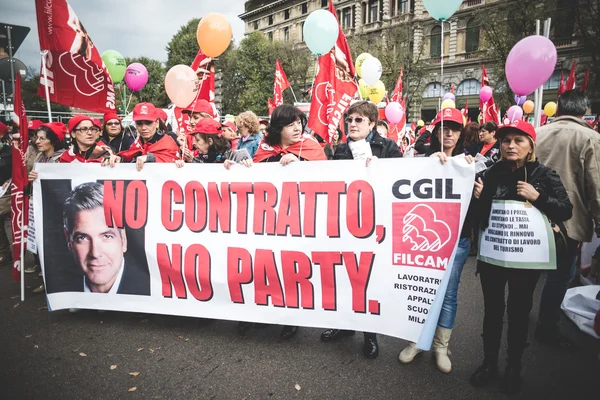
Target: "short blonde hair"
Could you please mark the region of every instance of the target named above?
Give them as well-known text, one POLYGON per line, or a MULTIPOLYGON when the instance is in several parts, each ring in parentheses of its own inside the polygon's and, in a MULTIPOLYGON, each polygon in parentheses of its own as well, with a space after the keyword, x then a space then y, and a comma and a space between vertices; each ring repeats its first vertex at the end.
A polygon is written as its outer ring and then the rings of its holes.
POLYGON ((238 115, 235 120, 235 123, 238 129, 243 128, 247 128, 251 134, 256 134, 259 130, 259 122, 258 118, 254 112, 250 111, 245 111, 238 115))

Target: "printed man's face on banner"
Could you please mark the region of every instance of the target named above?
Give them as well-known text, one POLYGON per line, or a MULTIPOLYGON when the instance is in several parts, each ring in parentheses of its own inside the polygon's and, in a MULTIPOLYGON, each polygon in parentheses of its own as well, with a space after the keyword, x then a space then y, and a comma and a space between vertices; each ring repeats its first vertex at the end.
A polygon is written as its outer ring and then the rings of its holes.
POLYGON ((104 211, 101 207, 90 210, 85 210, 77 212, 74 217, 73 230, 70 239, 69 246, 77 263, 86 277, 91 291, 106 293, 111 289, 123 264, 123 257, 127 249, 127 239, 124 231, 114 228, 109 228, 106 224, 104 211))

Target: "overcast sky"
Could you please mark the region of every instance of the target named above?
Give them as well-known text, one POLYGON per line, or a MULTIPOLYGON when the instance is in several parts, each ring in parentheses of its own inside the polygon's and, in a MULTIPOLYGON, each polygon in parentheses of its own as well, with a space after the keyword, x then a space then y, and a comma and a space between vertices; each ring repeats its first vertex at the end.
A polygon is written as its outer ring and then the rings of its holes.
MULTIPOLYGON (((68 2, 82 22, 100 53, 106 50, 116 50, 126 57, 134 57, 145 56, 165 62, 167 58, 166 46, 176 32, 192 18, 199 18, 209 12, 218 12, 224 14, 231 23, 235 41, 238 42, 243 38, 244 24, 238 17, 244 10, 244 0, 69 0, 68 2)), ((28 66, 33 66, 38 72, 40 67, 39 44, 34 0, 0 0, 0 22, 31 27, 31 31, 15 55, 28 66)))

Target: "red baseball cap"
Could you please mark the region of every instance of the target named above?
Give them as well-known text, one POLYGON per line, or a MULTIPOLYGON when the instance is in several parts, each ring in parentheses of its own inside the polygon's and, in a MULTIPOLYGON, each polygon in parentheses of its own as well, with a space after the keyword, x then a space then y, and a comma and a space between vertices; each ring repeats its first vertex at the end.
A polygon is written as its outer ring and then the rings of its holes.
POLYGON ((109 121, 109 120, 116 119, 120 121, 121 123, 122 119, 115 113, 105 113, 103 117, 104 124, 105 123, 109 121))
POLYGON ((464 119, 462 114, 459 109, 453 108, 446 108, 441 110, 440 110, 436 116, 434 123, 435 127, 439 124, 441 124, 442 118, 446 122, 454 122, 460 124, 461 127, 464 126, 464 119))
POLYGON ((0 134, 5 134, 7 132, 8 128, 4 123, 0 122, 0 134))
POLYGON ((51 123, 45 123, 40 126, 46 127, 52 131, 57 137, 60 142, 64 141, 67 130, 66 126, 63 123, 59 122, 55 122, 51 123))
POLYGON ((229 121, 222 123, 223 128, 224 127, 227 127, 231 129, 233 132, 237 132, 237 127, 233 122, 229 121))
POLYGON ((133 114, 133 121, 154 121, 159 118, 158 111, 153 104, 145 102, 143 103, 139 103, 134 107, 133 114))
POLYGON ((159 108, 160 109, 157 109, 159 116, 159 117, 162 121, 166 123, 168 117, 166 113, 163 109, 159 108))
POLYGON ((204 134, 216 134, 220 136, 222 133, 222 128, 221 123, 209 118, 206 118, 199 121, 196 125, 193 131, 188 134, 192 135, 197 133, 204 134))
POLYGON ((28 130, 32 130, 36 131, 40 128, 39 127, 43 125, 43 122, 39 120, 30 120, 28 124, 28 130))
POLYGON ((99 119, 93 118, 92 119, 92 123, 99 128, 102 129, 102 124, 99 119))
POLYGON ((523 121, 514 121, 509 124, 506 124, 499 127, 496 134, 498 137, 511 132, 512 131, 518 131, 518 132, 528 136, 535 142, 536 140, 536 132, 534 127, 530 123, 523 121))
POLYGON ((75 115, 69 120, 68 125, 68 130, 69 132, 73 132, 76 127, 82 122, 84 121, 88 121, 92 122, 92 124, 101 128, 101 125, 97 125, 97 122, 96 122, 90 117, 86 115, 80 114, 76 114, 78 115, 75 115))
POLYGON ((196 103, 192 102, 188 107, 183 110, 183 112, 188 113, 205 113, 210 115, 213 117, 215 117, 213 108, 209 102, 203 99, 200 99, 195 102, 196 103))

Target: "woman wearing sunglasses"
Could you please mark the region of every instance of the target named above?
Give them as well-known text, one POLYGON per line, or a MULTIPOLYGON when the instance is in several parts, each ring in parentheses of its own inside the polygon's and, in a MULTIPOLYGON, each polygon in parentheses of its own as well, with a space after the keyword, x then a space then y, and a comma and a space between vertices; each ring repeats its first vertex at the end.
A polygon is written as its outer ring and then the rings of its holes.
POLYGON ((160 123, 159 119, 160 115, 158 111, 152 103, 138 103, 133 110, 133 117, 139 136, 135 140, 128 150, 122 151, 116 155, 112 155, 102 164, 113 166, 117 163, 124 162, 135 162, 138 171, 142 169, 145 163, 164 163, 175 162, 179 168, 183 165, 183 161, 180 156, 180 148, 175 134, 167 133, 159 129, 160 123))
POLYGON ((103 115, 104 125, 102 133, 102 140, 110 146, 114 153, 117 153, 123 151, 128 150, 133 142, 133 138, 125 133, 121 122, 121 118, 115 113, 107 113, 103 115))
MULTIPOLYGON (((353 159, 359 156, 360 153, 364 154, 364 150, 358 150, 354 143, 367 143, 370 148, 371 155, 366 157, 366 165, 374 158, 397 158, 401 157, 400 151, 395 142, 390 139, 383 137, 377 132, 376 128, 378 117, 378 112, 377 108, 374 104, 367 101, 360 101, 350 106, 347 113, 347 117, 345 121, 347 125, 347 143, 339 143, 333 157, 334 160, 353 159)), ((377 357, 379 353, 377 338, 375 333, 364 332, 364 337, 363 352, 365 357, 372 359, 377 357)), ((355 331, 336 329, 328 329, 321 334, 321 341, 335 341, 341 338, 354 335, 355 331)))
POLYGON ((100 162, 110 154, 110 146, 98 139, 101 131, 101 125, 98 120, 85 115, 78 114, 69 120, 68 125, 68 129, 73 140, 73 145, 59 157, 59 163, 66 163, 79 162, 83 163, 100 162))

